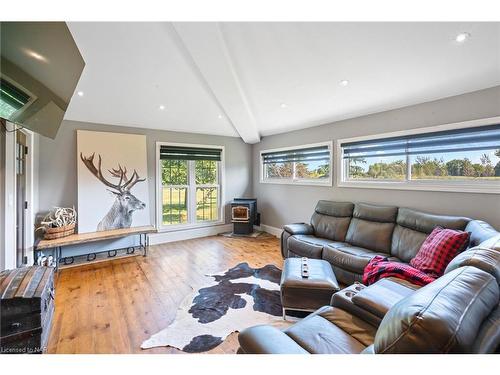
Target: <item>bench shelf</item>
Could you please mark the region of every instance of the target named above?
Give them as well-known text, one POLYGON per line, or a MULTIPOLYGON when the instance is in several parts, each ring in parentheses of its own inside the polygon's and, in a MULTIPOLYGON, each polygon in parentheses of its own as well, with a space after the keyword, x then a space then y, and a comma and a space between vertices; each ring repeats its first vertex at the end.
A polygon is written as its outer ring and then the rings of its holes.
POLYGON ((99 255, 107 253, 107 258, 112 258, 116 256, 119 251, 125 251, 126 255, 130 255, 134 254, 136 250, 143 250, 143 256, 147 256, 147 250, 149 246, 149 234, 158 232, 154 226, 141 226, 143 227, 125 228, 105 231, 76 234, 61 238, 50 240, 42 240, 34 247, 34 258, 36 263, 38 254, 43 250, 51 250, 56 264, 56 270, 58 270, 60 264, 67 266, 74 264, 75 259, 85 257, 87 262, 96 261, 99 255), (64 256, 63 251, 65 246, 84 244, 113 239, 128 237, 136 235, 139 236, 139 245, 125 248, 101 250, 88 253, 70 256, 64 256))

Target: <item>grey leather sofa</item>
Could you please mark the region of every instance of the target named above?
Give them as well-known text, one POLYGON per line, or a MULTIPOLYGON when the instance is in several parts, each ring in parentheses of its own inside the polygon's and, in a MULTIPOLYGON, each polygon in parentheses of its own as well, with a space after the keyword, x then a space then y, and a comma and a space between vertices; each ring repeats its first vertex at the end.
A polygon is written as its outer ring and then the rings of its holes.
POLYGON ((240 353, 263 354, 338 354, 377 353, 498 353, 500 349, 500 235, 496 235, 455 257, 446 269, 444 276, 421 288, 397 279, 383 279, 367 287, 355 284, 333 295, 331 306, 323 307, 299 322, 282 331, 270 326, 257 326, 246 329, 239 334, 240 353))
POLYGON ((471 233, 470 247, 476 246, 480 243, 498 234, 496 230, 483 221, 463 217, 436 215, 411 209, 362 203, 336 202, 320 200, 316 207, 309 224, 304 223, 285 225, 281 238, 281 249, 283 257, 306 257, 327 260, 332 266, 338 281, 346 286, 361 280, 364 268, 374 256, 381 255, 393 260, 407 263, 415 256, 424 240, 436 226, 467 231, 471 233))

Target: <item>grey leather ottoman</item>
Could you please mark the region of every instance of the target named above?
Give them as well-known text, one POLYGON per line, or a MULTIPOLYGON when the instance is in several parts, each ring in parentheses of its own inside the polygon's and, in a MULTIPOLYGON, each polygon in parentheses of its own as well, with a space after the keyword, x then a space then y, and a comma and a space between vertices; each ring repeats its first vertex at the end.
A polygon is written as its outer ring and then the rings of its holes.
POLYGON ((331 266, 329 262, 323 260, 313 259, 307 259, 309 273, 309 277, 303 279, 301 270, 302 258, 288 258, 284 262, 280 285, 281 301, 283 309, 283 319, 286 319, 286 310, 307 311, 314 311, 323 306, 329 305, 332 295, 339 290, 339 286, 331 266))

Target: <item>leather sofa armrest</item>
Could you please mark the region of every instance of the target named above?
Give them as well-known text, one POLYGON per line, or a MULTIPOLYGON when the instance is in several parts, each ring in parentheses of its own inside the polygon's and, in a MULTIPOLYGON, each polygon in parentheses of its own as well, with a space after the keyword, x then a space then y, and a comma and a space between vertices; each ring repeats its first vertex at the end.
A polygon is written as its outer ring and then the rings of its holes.
POLYGON ((361 308, 382 319, 391 307, 393 306, 401 300, 414 292, 414 289, 389 279, 382 279, 363 289, 353 296, 352 300, 354 304, 361 308))
POLYGON ((285 333, 272 326, 261 325, 248 328, 239 333, 238 340, 242 350, 246 354, 310 354, 285 333))
POLYGON ((355 283, 339 291, 332 296, 331 302, 331 306, 338 308, 345 311, 350 314, 361 319, 377 328, 382 319, 378 316, 363 308, 355 304, 352 299, 355 295, 367 287, 359 283, 355 283))
MULTIPOLYGON (((489 273, 496 278, 500 286, 500 236, 497 238, 492 238, 489 244, 492 247, 482 247, 482 244, 465 251, 456 256, 448 265, 445 270, 445 274, 446 274, 460 267, 471 266, 475 267, 489 273)), ((484 242, 490 241, 488 240, 484 242)))
POLYGON ((310 224, 302 223, 295 223, 293 224, 289 224, 284 226, 283 228, 284 230, 292 235, 309 235, 314 234, 314 229, 310 224))

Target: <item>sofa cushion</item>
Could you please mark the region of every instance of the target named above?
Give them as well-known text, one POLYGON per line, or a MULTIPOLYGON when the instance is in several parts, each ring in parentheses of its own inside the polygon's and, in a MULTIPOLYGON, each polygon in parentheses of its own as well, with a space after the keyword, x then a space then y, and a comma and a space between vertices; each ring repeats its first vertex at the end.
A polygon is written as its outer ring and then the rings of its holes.
POLYGON ((482 248, 488 248, 494 250, 500 251, 500 233, 498 233, 498 234, 480 243, 478 246, 482 248))
POLYGON ((333 307, 324 307, 285 330, 285 333, 303 348, 310 353, 323 354, 355 354, 359 353, 372 343, 376 328, 372 326, 360 319, 352 316, 344 311, 333 307))
POLYGON ((446 268, 445 273, 448 273, 458 268, 466 266, 473 266, 484 271, 489 273, 495 278, 500 286, 500 251, 488 248, 484 248, 479 246, 467 250, 458 255, 450 262, 446 268))
POLYGON ((351 221, 345 241, 353 245, 385 253, 386 255, 390 253, 391 242, 394 225, 393 223, 385 223, 353 218, 351 221))
POLYGON ((410 265, 421 271, 434 277, 442 276, 446 268, 450 262, 457 254, 465 249, 469 240, 469 233, 455 230, 436 227, 426 239, 416 256, 410 261, 410 265))
POLYGON ((394 230, 392 238, 390 255, 400 258, 403 262, 408 262, 415 257, 428 234, 437 226, 445 228, 460 230, 464 230, 469 220, 468 218, 451 216, 437 215, 427 213, 407 208, 399 208, 396 222, 397 224, 394 230))
MULTIPOLYGON (((363 274, 363 270, 371 259, 376 256, 379 255, 386 257, 387 254, 375 252, 371 250, 364 248, 350 245, 346 243, 333 243, 324 247, 322 257, 323 259, 328 261, 335 267, 339 267, 359 274, 363 274)), ((391 260, 398 261, 398 258, 390 258, 391 260)))
POLYGON ((364 203, 356 203, 353 212, 353 217, 370 221, 385 223, 394 223, 396 219, 398 208, 393 206, 376 205, 364 203))
POLYGON ((426 233, 407 228, 399 225, 396 225, 394 229, 391 244, 391 250, 390 254, 399 258, 404 262, 409 263, 411 259, 415 257, 428 235, 426 233))
POLYGON ((337 217, 351 217, 354 209, 354 204, 350 202, 338 202, 323 200, 319 200, 315 208, 315 212, 320 214, 337 217))
POLYGON ((436 215, 428 213, 407 208, 399 208, 397 218, 397 224, 411 229, 430 234, 436 226, 440 226, 444 228, 459 230, 464 230, 470 219, 463 217, 440 215, 436 215))
POLYGON ((391 246, 391 240, 397 213, 397 207, 372 205, 364 203, 357 203, 354 208, 353 214, 353 218, 350 223, 345 241, 353 245, 389 254, 391 246))
POLYGON ((311 225, 314 227, 315 235, 319 237, 328 238, 337 241, 344 241, 351 218, 354 205, 353 203, 345 202, 333 202, 320 200, 317 205, 311 219, 311 225))
POLYGON ((361 343, 366 346, 373 344, 376 332, 376 328, 362 319, 359 319, 351 314, 341 309, 335 308, 328 306, 318 311, 318 315, 322 317, 338 327, 361 343))
POLYGON ((288 250, 299 256, 304 257, 319 259, 321 259, 322 255, 323 247, 333 242, 332 240, 311 235, 293 235, 288 238, 287 243, 288 250))
POLYGON ((403 353, 464 353, 471 352, 482 323, 490 314, 497 305, 499 297, 499 288, 495 279, 489 274, 473 267, 462 267, 447 274, 428 285, 416 291, 392 307, 383 319, 377 332, 374 342, 375 353, 386 353, 390 354, 403 353))
POLYGON ((499 234, 499 232, 494 229, 491 225, 483 221, 479 220, 471 220, 464 229, 471 234, 470 242, 468 247, 474 247, 479 245, 483 242, 499 234))
POLYGON ((314 228, 315 234, 321 237, 326 238, 337 241, 344 241, 351 219, 350 217, 335 217, 319 214, 315 212, 311 218, 311 224, 314 228))
POLYGON ((362 275, 357 272, 355 272, 349 271, 341 267, 336 266, 332 264, 332 268, 334 272, 339 283, 340 284, 345 286, 346 285, 350 285, 357 282, 360 283, 362 282, 362 275))

